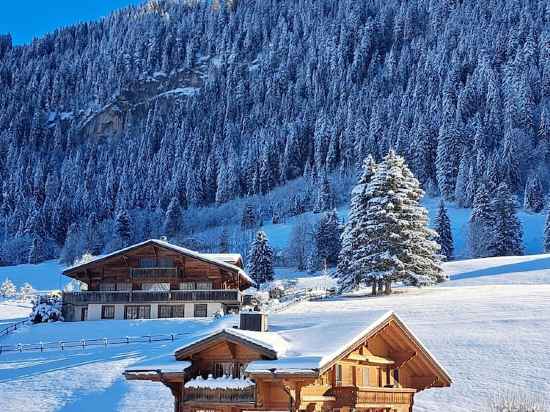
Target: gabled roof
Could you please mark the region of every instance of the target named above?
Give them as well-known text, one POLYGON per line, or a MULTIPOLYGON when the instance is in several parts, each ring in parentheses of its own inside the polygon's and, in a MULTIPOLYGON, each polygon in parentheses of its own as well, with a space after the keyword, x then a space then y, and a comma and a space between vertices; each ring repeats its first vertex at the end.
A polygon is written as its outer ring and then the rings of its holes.
POLYGON ((217 266, 238 274, 245 281, 253 285, 256 283, 239 267, 231 263, 228 263, 227 260, 235 260, 237 257, 242 260, 241 256, 237 254, 208 254, 204 254, 179 246, 170 243, 159 239, 150 239, 113 252, 109 254, 99 256, 87 262, 69 267, 64 270, 62 274, 69 276, 74 273, 102 261, 125 254, 131 251, 148 246, 155 246, 173 251, 217 266))
POLYGON ((184 359, 189 357, 220 342, 226 341, 247 346, 261 353, 266 357, 270 359, 275 359, 286 351, 287 345, 286 341, 276 333, 266 332, 258 332, 243 330, 232 328, 225 328, 200 337, 177 349, 175 353, 176 359, 184 359))

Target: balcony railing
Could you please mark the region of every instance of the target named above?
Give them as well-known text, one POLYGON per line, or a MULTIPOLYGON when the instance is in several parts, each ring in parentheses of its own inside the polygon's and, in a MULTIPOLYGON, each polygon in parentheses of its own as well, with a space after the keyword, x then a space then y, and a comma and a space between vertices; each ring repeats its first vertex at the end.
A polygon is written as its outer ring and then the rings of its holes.
POLYGON ((150 268, 131 268, 130 271, 131 277, 134 279, 146 279, 150 280, 161 279, 168 279, 177 278, 178 272, 178 268, 174 267, 167 268, 155 267, 150 268))
POLYGON ((220 389, 198 388, 184 388, 184 401, 211 403, 225 403, 229 404, 246 403, 255 403, 255 386, 251 386, 243 389, 220 389))
POLYGON ((212 302, 235 303, 241 302, 241 294, 239 290, 227 289, 219 290, 184 290, 162 291, 112 291, 108 292, 98 291, 72 292, 67 292, 63 293, 63 300, 64 304, 87 304, 91 303, 100 304, 133 303, 162 302, 180 302, 184 301, 195 302, 212 302))
POLYGON ((338 386, 331 389, 330 394, 336 398, 339 407, 346 406, 352 407, 359 404, 410 404, 415 391, 413 389, 401 388, 361 388, 344 386, 338 387, 338 386))

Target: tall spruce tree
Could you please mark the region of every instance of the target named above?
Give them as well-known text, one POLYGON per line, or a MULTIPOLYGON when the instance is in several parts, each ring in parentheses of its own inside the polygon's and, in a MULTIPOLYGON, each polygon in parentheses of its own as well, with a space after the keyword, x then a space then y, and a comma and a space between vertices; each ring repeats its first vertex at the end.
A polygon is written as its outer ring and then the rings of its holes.
POLYGON ((250 230, 256 228, 258 225, 257 220, 256 213, 253 207, 250 203, 246 203, 245 208, 243 210, 241 221, 241 228, 244 230, 250 230))
POLYGON ((115 219, 114 226, 115 234, 120 243, 121 247, 125 247, 129 245, 131 237, 131 227, 130 218, 126 210, 120 210, 117 214, 115 219))
POLYGON ((501 183, 497 189, 492 204, 492 208, 494 215, 490 241, 488 245, 488 251, 490 256, 501 256, 522 255, 523 253, 521 224, 516 214, 516 199, 510 192, 506 183, 501 183))
POLYGON ((355 278, 366 280, 374 287, 374 283, 384 283, 386 293, 391 293, 392 282, 400 281, 417 286, 427 285, 444 280, 445 276, 440 266, 439 246, 433 239, 437 237, 436 233, 427 227, 428 219, 427 210, 419 204, 423 193, 418 181, 406 166, 404 159, 391 150, 379 165, 371 181, 365 189, 367 203, 357 220, 353 250, 353 260, 351 266, 355 278))
POLYGON ((181 209, 179 201, 177 197, 173 197, 166 211, 165 216, 163 227, 164 234, 169 237, 173 237, 180 233, 182 229, 183 224, 182 219, 183 221, 181 209))
POLYGON ((525 187, 524 198, 524 209, 533 212, 538 213, 542 211, 544 207, 544 191, 538 175, 535 175, 528 179, 525 187))
POLYGON ((257 287, 260 287, 261 285, 274 279, 273 260, 273 250, 269 244, 267 236, 264 231, 258 231, 254 240, 252 243, 248 256, 248 273, 256 283, 257 287))
POLYGON ((546 253, 550 253, 550 212, 548 212, 545 220, 544 233, 544 252, 546 253))
POLYGON ((488 191, 485 185, 483 183, 477 190, 474 199, 472 211, 468 224, 468 240, 471 257, 485 257, 489 256, 488 245, 491 238, 491 229, 494 222, 494 213, 488 191))
POLYGON ((441 247, 441 255, 445 256, 447 260, 452 260, 453 256, 454 249, 453 240, 451 229, 450 220, 443 200, 441 200, 435 222, 434 230, 438 233, 439 237, 438 241, 441 247))
POLYGON ((323 265, 332 266, 336 265, 341 247, 341 227, 336 210, 332 210, 323 214, 318 222, 315 233, 315 240, 317 256, 317 260, 323 265))
POLYGON ((352 264, 354 256, 354 242, 356 233, 358 229, 358 221, 360 217, 367 212, 367 200, 366 189, 376 171, 377 167, 372 156, 369 155, 363 162, 361 173, 357 184, 353 189, 351 195, 350 209, 348 215, 341 238, 342 242, 341 249, 338 258, 337 270, 334 275, 338 278, 340 286, 343 290, 350 290, 356 288, 364 279, 352 270, 352 264))
POLYGON ((315 207, 315 212, 320 212, 327 211, 333 209, 336 205, 336 201, 334 193, 331 186, 326 171, 322 176, 318 191, 317 197, 317 201, 315 207))

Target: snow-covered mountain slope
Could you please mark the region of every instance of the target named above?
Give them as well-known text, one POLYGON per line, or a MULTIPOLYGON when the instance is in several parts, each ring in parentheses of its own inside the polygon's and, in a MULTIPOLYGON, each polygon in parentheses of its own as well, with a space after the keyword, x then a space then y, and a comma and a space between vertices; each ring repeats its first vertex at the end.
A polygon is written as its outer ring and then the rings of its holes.
POLYGON ((57 289, 62 289, 71 279, 61 274, 65 266, 55 260, 51 260, 37 264, 24 264, 13 266, 0 266, 0 283, 8 277, 19 289, 25 282, 29 282, 36 290, 41 291, 57 289))
MULTIPOLYGON (((447 412, 469 412, 486 410, 486 400, 497 393, 516 391, 542 396, 550 391, 548 344, 550 337, 550 254, 524 257, 508 257, 451 262, 444 265, 453 279, 437 287, 399 290, 394 296, 371 298, 367 296, 340 297, 323 301, 299 303, 276 315, 299 319, 306 325, 322 320, 354 317, 360 319, 368 311, 376 309, 392 309, 397 312, 449 371, 454 381, 452 388, 431 390, 420 393, 415 400, 415 412, 440 411, 443 404, 447 412)), ((173 402, 169 391, 160 385, 124 381, 121 372, 129 365, 169 353, 182 344, 182 340, 169 344, 162 343, 90 349, 64 352, 0 354, 0 410, 8 412, 23 410, 30 412, 103 410, 108 411, 131 411, 170 410, 173 402)), ((117 336, 180 332, 196 333, 200 329, 207 331, 218 326, 220 321, 168 320, 144 321, 104 321, 63 324, 47 324, 28 327, 0 340, 0 344, 9 344, 90 337, 117 336)), ((4 316, 0 305, 0 319, 4 316)), ((226 318, 220 322, 234 322, 226 318)))

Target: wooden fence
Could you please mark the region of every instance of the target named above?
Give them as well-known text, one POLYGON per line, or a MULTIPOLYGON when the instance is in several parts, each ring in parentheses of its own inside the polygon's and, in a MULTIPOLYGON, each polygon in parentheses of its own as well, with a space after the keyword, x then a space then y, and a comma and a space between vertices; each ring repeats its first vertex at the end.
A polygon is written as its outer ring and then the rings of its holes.
POLYGON ((25 324, 30 321, 27 319, 14 323, 10 324, 6 327, 5 328, 0 330, 0 337, 7 335, 12 332, 18 329, 21 325, 25 324))
POLYGON ((0 345, 0 355, 5 353, 14 352, 34 352, 57 351, 61 351, 73 349, 84 349, 88 347, 95 347, 127 344, 146 343, 173 341, 180 339, 184 336, 190 334, 188 333, 163 334, 128 337, 100 338, 50 342, 42 342, 26 344, 8 345, 0 345))

